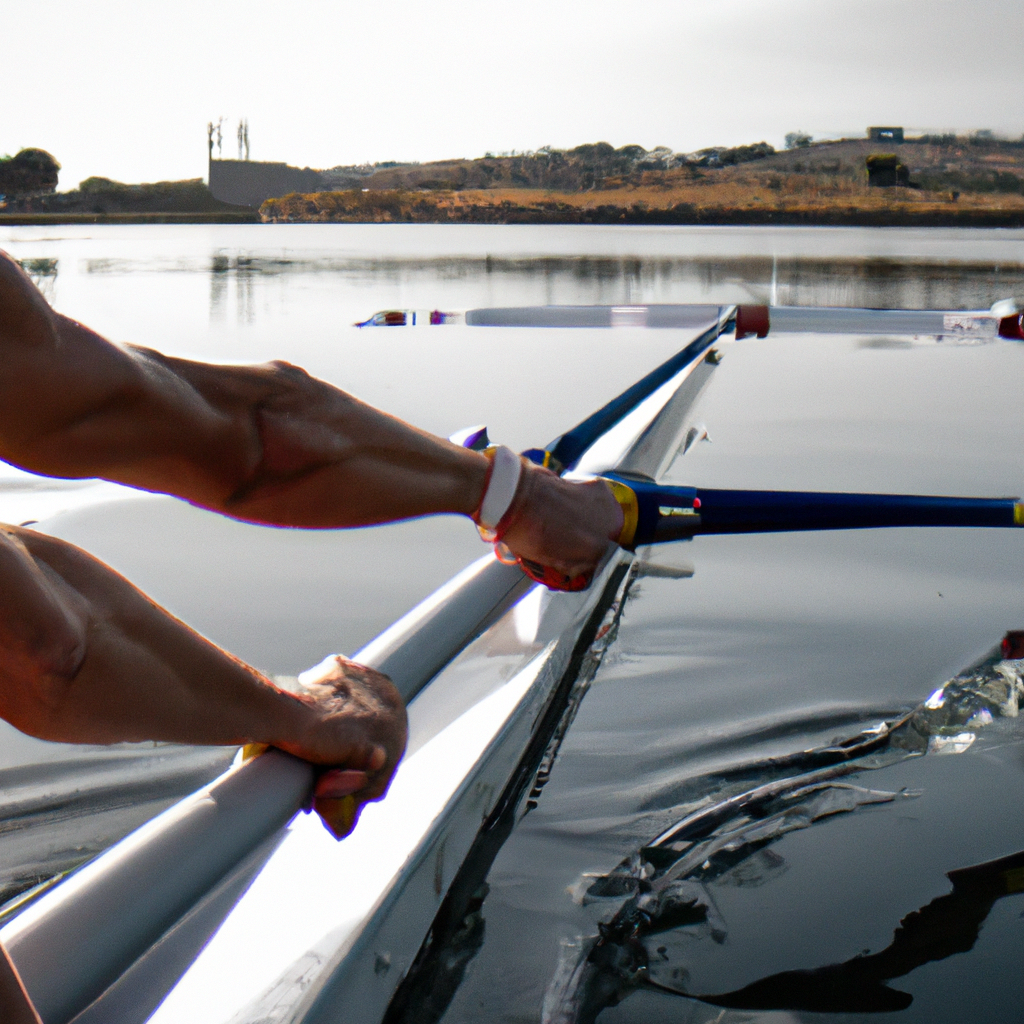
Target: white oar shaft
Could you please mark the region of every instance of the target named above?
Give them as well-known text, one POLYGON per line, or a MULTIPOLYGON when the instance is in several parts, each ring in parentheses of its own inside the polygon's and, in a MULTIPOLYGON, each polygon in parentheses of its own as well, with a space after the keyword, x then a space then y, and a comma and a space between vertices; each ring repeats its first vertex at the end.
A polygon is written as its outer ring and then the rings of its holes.
POLYGON ((886 310, 861 308, 795 306, 742 306, 737 307, 736 326, 736 339, 754 335, 764 337, 769 334, 796 333, 884 335, 890 334, 972 340, 988 340, 997 337, 1018 338, 1014 331, 1019 325, 1019 316, 1000 317, 990 311, 886 310))
MULTIPOLYGON (((841 307, 743 305, 737 308, 737 338, 755 335, 763 337, 770 333, 821 333, 888 334, 984 340, 998 337, 1024 341, 1024 321, 1013 302, 1003 299, 988 310, 963 311, 947 310, 889 310, 841 307)), ((642 304, 634 305, 566 305, 480 308, 450 313, 397 310, 379 312, 359 326, 409 326, 433 324, 463 324, 474 327, 559 328, 693 328, 713 317, 718 307, 694 304, 642 304)))

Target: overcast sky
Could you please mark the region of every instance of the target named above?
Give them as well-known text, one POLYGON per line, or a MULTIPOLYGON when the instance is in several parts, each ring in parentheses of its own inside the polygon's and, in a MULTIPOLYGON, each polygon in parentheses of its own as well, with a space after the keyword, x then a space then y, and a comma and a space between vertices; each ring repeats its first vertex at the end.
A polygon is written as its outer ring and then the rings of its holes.
POLYGON ((688 151, 711 145, 768 141, 779 147, 786 132, 802 129, 817 137, 861 134, 870 123, 929 130, 989 128, 1019 138, 1024 132, 1024 2, 1017 0, 528 0, 482 3, 447 0, 307 0, 299 4, 198 0, 36 0, 4 3, 0 39, 0 154, 33 145, 48 149, 63 163, 62 189, 92 174, 135 182, 206 176, 206 122, 225 116, 224 156, 236 156, 235 125, 240 115, 249 117, 252 158, 319 167, 387 159, 424 160, 599 141, 688 151))

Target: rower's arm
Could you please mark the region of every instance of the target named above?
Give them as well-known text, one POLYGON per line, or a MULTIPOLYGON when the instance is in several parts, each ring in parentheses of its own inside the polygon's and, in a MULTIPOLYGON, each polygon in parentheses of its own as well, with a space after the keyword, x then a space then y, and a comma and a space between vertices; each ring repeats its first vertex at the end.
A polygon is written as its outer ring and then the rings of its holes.
POLYGON ((440 512, 473 512, 487 475, 484 457, 417 430, 288 365, 218 366, 171 358, 152 351, 113 344, 82 325, 53 312, 13 259, 0 261, 0 457, 34 472, 63 477, 101 477, 145 489, 175 494, 200 505, 244 519, 277 525, 320 527, 351 526, 440 512))
MULTIPOLYGON (((405 746, 405 712, 396 690, 383 675, 340 659, 322 666, 321 676, 304 695, 289 694, 164 611, 110 568, 71 544, 30 530, 0 526, 0 716, 25 733, 45 740, 99 744, 147 740, 213 745, 264 744, 280 748, 319 765, 343 770, 341 780, 328 778, 322 795, 335 799, 343 786, 363 800, 381 796, 405 746)), ((330 820, 331 804, 317 807, 330 820)))
MULTIPOLYGON (((352 527, 439 513, 472 514, 479 504, 487 475, 486 458, 416 429, 287 364, 223 366, 172 358, 149 350, 115 345, 77 322, 53 312, 16 263, 0 253, 0 458, 35 472, 58 477, 98 477, 176 496, 236 518, 271 525, 322 528, 352 527)), ((531 466, 524 476, 519 517, 503 539, 516 554, 570 574, 591 571, 622 524, 621 510, 602 483, 572 484, 531 466)))

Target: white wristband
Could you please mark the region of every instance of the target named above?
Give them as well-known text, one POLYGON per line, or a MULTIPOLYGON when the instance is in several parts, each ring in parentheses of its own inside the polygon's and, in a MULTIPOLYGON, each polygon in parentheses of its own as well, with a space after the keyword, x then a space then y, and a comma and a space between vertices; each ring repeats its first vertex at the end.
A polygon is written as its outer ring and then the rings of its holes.
POLYGON ((498 525, 509 509, 515 496, 522 473, 522 465, 520 457, 506 446, 499 446, 493 451, 491 472, 486 491, 482 499, 477 519, 479 529, 484 539, 490 539, 498 525))

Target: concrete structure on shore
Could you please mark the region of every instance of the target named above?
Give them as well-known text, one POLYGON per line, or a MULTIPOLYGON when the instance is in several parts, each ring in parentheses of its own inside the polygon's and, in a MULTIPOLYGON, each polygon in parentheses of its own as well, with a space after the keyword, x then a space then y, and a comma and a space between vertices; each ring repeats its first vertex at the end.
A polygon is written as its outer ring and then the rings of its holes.
POLYGON ((900 143, 904 143, 904 128, 900 126, 874 126, 868 128, 868 138, 872 141, 879 142, 900 143))
POLYGON ((213 159, 212 154, 209 163, 208 189, 218 200, 238 206, 257 208, 267 199, 280 197, 294 193, 309 193, 323 191, 326 186, 319 171, 308 168, 296 168, 284 163, 226 159, 213 159))

